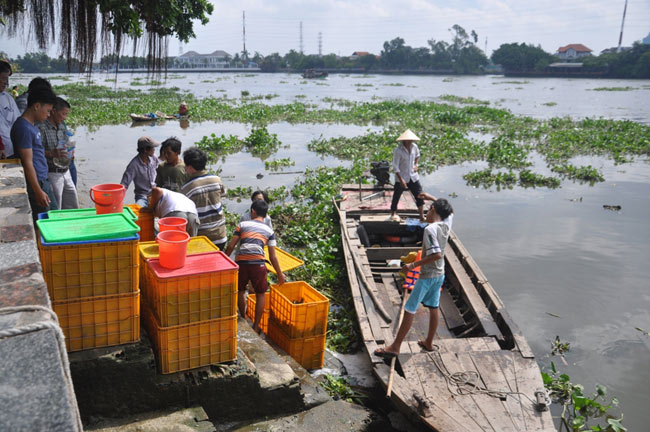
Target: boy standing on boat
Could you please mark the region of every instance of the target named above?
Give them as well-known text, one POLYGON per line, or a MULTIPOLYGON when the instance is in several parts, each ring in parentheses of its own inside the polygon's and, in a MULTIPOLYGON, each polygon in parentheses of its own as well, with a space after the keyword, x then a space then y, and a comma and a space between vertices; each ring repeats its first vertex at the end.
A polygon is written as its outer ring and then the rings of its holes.
POLYGON ((143 136, 138 139, 137 146, 138 155, 133 158, 127 166, 120 183, 126 188, 133 182, 135 191, 135 202, 142 207, 148 207, 148 195, 150 195, 155 183, 159 161, 155 154, 155 148, 160 146, 159 142, 148 136, 143 136))
POLYGON ((428 333, 425 340, 419 340, 418 343, 425 351, 433 351, 433 341, 437 330, 439 318, 439 303, 441 286, 444 280, 444 252, 452 227, 453 209, 446 199, 437 199, 431 206, 426 216, 426 221, 429 225, 424 230, 422 253, 423 258, 414 262, 403 265, 402 270, 405 274, 416 267, 420 266, 420 276, 404 307, 404 317, 394 341, 383 348, 378 348, 373 354, 386 358, 392 358, 399 354, 400 348, 410 329, 420 303, 429 308, 430 314, 428 333))
POLYGON ((422 191, 418 173, 418 163, 420 156, 420 152, 416 142, 420 139, 409 128, 396 140, 400 143, 393 153, 393 168, 395 175, 395 181, 391 206, 391 220, 398 222, 401 220, 397 213, 398 204, 403 191, 408 188, 412 194, 416 202, 420 215, 420 221, 425 221, 424 210, 424 202, 419 196, 422 191))
POLYGON ((235 259, 239 267, 238 292, 238 306, 241 317, 245 316, 246 308, 246 295, 247 285, 249 280, 256 294, 256 303, 253 328, 256 332, 260 332, 259 324, 265 308, 265 294, 268 288, 267 275, 264 247, 268 245, 269 258, 277 274, 279 284, 282 285, 285 281, 285 277, 281 269, 275 252, 276 240, 274 232, 264 221, 268 211, 268 204, 263 200, 254 200, 250 208, 250 219, 239 223, 226 250, 226 255, 230 255, 239 242, 240 246, 235 259))

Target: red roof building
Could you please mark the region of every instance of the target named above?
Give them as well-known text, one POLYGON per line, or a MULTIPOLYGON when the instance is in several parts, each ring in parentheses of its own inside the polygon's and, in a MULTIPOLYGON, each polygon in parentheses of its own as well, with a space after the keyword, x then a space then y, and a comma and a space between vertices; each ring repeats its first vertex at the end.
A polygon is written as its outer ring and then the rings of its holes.
POLYGON ((569 44, 558 49, 555 55, 559 58, 563 60, 568 60, 575 59, 580 57, 591 56, 592 50, 582 44, 569 44))

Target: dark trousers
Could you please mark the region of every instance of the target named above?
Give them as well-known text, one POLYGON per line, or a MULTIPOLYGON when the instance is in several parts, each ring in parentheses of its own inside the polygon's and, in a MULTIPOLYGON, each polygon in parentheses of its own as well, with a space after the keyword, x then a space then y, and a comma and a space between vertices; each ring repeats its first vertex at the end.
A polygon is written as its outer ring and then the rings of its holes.
MULTIPOLYGON (((424 205, 424 200, 418 197, 419 194, 422 193, 422 189, 421 185, 419 181, 415 181, 410 180, 407 184, 407 186, 414 198, 418 208, 424 205)), ((391 205, 391 212, 396 212, 397 210, 398 204, 402 194, 405 189, 402 186, 401 182, 395 182, 391 205)))
POLYGON ((39 185, 43 191, 47 194, 50 199, 50 207, 41 207, 36 203, 34 191, 31 187, 27 181, 27 189, 29 202, 32 210, 32 217, 35 222, 38 218, 38 214, 41 213, 47 212, 50 210, 58 210, 58 206, 56 198, 51 190, 51 186, 48 179, 44 180, 39 180, 39 185))

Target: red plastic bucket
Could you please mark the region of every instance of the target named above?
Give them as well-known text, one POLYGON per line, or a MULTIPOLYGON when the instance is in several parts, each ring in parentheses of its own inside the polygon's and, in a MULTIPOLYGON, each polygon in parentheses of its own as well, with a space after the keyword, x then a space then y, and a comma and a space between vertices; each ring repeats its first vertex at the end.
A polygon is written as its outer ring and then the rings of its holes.
POLYGON ((120 184, 101 184, 91 187, 90 194, 90 198, 95 204, 97 214, 118 213, 123 213, 123 203, 126 192, 126 188, 120 184))
POLYGON ((171 230, 160 232, 156 238, 159 248, 159 262, 161 266, 170 269, 177 269, 184 266, 187 252, 187 247, 190 237, 185 231, 171 230))
POLYGON ((187 220, 183 218, 177 217, 166 217, 158 220, 159 227, 159 231, 162 232, 170 230, 186 231, 187 220))

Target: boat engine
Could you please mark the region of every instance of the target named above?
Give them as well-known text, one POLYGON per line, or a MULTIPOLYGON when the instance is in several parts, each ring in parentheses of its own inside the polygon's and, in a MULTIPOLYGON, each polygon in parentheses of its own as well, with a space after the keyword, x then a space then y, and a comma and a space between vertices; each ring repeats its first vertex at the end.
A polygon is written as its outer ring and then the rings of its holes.
POLYGON ((390 178, 389 171, 390 167, 388 161, 382 161, 378 162, 371 162, 372 169, 370 171, 375 178, 379 186, 383 186, 390 183, 390 178))

